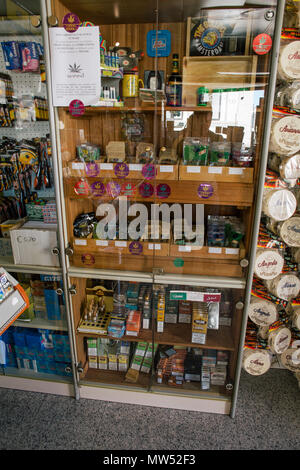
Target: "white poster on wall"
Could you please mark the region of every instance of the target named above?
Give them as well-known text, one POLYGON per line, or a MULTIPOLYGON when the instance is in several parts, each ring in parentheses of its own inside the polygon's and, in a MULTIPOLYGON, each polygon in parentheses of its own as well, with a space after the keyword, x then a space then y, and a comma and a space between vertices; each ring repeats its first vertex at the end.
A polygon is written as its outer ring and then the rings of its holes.
POLYGON ((75 99, 82 101, 85 106, 93 105, 99 100, 101 85, 100 60, 99 31, 99 26, 93 27, 80 27, 77 31, 70 33, 63 28, 50 28, 51 75, 53 102, 53 106, 69 106, 70 102, 75 99))

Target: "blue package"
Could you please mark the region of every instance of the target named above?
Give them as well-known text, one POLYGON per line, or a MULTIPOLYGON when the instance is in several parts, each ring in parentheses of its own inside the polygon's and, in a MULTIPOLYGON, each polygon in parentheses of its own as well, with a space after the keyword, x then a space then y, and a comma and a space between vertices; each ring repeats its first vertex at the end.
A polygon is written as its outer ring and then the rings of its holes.
POLYGON ((18 43, 15 41, 7 41, 3 43, 2 42, 2 47, 5 51, 4 55, 6 64, 6 69, 9 70, 13 70, 17 71, 22 69, 22 65, 20 53, 18 43))
POLYGON ((40 333, 36 330, 27 330, 27 331, 25 334, 26 340, 26 344, 28 348, 37 350, 41 350, 42 348, 41 343, 42 345, 41 337, 40 333))
POLYGON ((168 30, 150 30, 147 34, 147 55, 150 57, 169 57, 171 50, 171 32, 168 30))
POLYGON ((14 344, 17 346, 24 347, 26 347, 25 328, 22 328, 16 327, 14 332, 13 333, 14 344))

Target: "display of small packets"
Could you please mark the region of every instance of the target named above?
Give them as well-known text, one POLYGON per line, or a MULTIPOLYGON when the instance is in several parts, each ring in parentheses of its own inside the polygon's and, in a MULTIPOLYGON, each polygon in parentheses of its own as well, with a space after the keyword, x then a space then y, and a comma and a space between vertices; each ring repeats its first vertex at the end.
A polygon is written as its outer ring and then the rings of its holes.
POLYGON ((6 69, 11 71, 26 72, 40 72, 40 59, 43 54, 43 47, 41 44, 31 41, 5 41, 1 43, 4 58, 6 69))
POLYGON ((100 158, 100 148, 99 146, 88 143, 83 143, 85 144, 78 145, 76 148, 77 160, 85 162, 93 161, 101 159, 100 158))

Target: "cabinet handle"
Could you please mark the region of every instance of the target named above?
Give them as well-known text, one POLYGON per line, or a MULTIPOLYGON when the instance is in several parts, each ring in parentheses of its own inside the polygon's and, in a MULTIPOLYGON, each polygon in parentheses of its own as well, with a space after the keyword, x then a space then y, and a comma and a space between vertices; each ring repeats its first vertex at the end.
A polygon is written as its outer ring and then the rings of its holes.
POLYGON ((240 262, 240 266, 244 268, 248 266, 249 265, 249 261, 245 258, 243 259, 241 259, 240 262))
POLYGON ((54 247, 52 250, 52 254, 57 255, 57 257, 60 253, 60 251, 58 247, 54 247))
POLYGON ((72 371, 72 370, 71 366, 66 366, 65 369, 66 374, 67 373, 71 373, 72 371))
POLYGON ((82 374, 84 370, 82 364, 80 363, 82 362, 78 363, 77 368, 77 372, 81 374, 81 372, 82 374))
POLYGON ((61 296, 62 294, 63 296, 63 289, 61 288, 57 288, 56 291, 57 295, 61 296))
POLYGON ((74 285, 69 288, 69 293, 72 295, 76 295, 77 293, 76 287, 74 285))
POLYGON ((54 27, 58 25, 58 18, 56 16, 52 15, 47 18, 48 24, 49 26, 54 27))
POLYGON ((240 301, 236 303, 236 309, 238 310, 242 310, 244 307, 244 303, 241 301, 240 301))
POLYGON ((71 245, 68 245, 65 250, 65 254, 68 256, 72 256, 74 253, 74 251, 71 245))
POLYGON ((41 24, 41 19, 39 15, 33 15, 32 17, 31 15, 30 22, 31 20, 31 25, 36 28, 38 28, 41 24))

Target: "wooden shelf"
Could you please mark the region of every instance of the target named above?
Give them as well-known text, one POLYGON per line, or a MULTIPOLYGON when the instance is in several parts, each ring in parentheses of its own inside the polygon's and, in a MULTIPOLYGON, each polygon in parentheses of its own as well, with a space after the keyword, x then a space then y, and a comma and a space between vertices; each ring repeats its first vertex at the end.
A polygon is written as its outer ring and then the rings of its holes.
POLYGON ((88 381, 100 383, 107 385, 132 387, 137 388, 142 388, 147 389, 149 384, 150 378, 150 374, 140 373, 139 378, 137 383, 125 382, 125 372, 107 370, 93 369, 89 368, 86 373, 81 379, 83 381, 88 381))
MULTIPOLYGON (((232 337, 231 327, 220 327, 219 330, 213 330, 209 329, 207 334, 206 343, 204 344, 192 343, 191 340, 192 335, 191 324, 178 323, 176 324, 164 323, 164 333, 159 333, 155 332, 154 337, 154 342, 159 344, 207 349, 212 349, 232 351, 235 349, 232 337)), ((123 341, 139 342, 141 341, 151 343, 152 341, 152 330, 142 330, 140 332, 138 337, 130 336, 125 336, 117 339, 123 341)), ((101 335, 93 333, 88 333, 78 332, 77 334, 87 337, 96 337, 114 339, 108 335, 101 335)))
POLYGON ((213 257, 213 264, 211 259, 202 259, 200 262, 199 258, 184 258, 183 263, 180 257, 180 264, 177 263, 178 258, 167 256, 169 257, 129 255, 125 255, 117 256, 116 253, 93 253, 86 251, 85 253, 79 254, 75 254, 69 259, 72 266, 96 269, 131 271, 152 272, 154 268, 161 268, 163 273, 172 274, 183 274, 224 277, 243 278, 243 270, 237 260, 220 260, 213 257))
POLYGON ((208 330, 205 344, 203 345, 191 342, 192 331, 191 330, 191 324, 185 324, 181 323, 173 324, 164 324, 164 333, 155 333, 155 343, 161 344, 196 348, 213 349, 232 351, 235 350, 232 335, 231 327, 222 327, 218 330, 208 330))
MULTIPOLYGON (((161 103, 157 103, 157 107, 153 104, 142 105, 140 104, 128 106, 129 105, 121 106, 90 106, 85 108, 84 114, 80 116, 80 119, 85 117, 89 117, 101 113, 110 113, 133 112, 141 113, 146 112, 156 112, 160 114, 167 111, 174 112, 181 112, 185 111, 190 112, 212 112, 211 106, 182 106, 180 107, 164 106, 163 107, 161 103)), ((69 113, 68 108, 64 107, 64 110, 69 113)), ((74 119, 78 119, 76 116, 74 119)))
MULTIPOLYGON (((207 183, 209 189, 208 196, 202 198, 198 194, 198 190, 201 183, 205 184, 206 180, 201 179, 201 175, 197 181, 181 181, 175 181, 169 180, 167 183, 169 187, 169 196, 165 198, 160 198, 155 195, 154 187, 166 182, 163 180, 132 180, 109 179, 119 184, 121 188, 130 182, 136 189, 131 199, 135 201, 170 203, 176 202, 181 203, 194 203, 215 205, 243 206, 248 207, 252 205, 253 201, 254 188, 253 184, 217 182, 214 181, 207 183), (139 188, 145 181, 153 186, 153 194, 149 197, 144 197, 141 195, 142 189, 139 188)), ((102 178, 88 178, 89 187, 85 194, 77 194, 74 190, 75 184, 79 182, 79 178, 69 177, 64 179, 64 185, 65 197, 75 199, 94 199, 106 202, 110 201, 114 198, 106 193, 102 196, 95 196, 90 188, 93 183, 98 182, 108 183, 102 178)), ((122 196, 122 188, 120 194, 122 196)))

